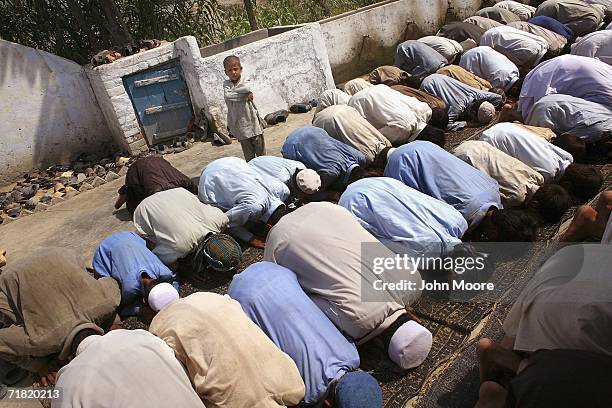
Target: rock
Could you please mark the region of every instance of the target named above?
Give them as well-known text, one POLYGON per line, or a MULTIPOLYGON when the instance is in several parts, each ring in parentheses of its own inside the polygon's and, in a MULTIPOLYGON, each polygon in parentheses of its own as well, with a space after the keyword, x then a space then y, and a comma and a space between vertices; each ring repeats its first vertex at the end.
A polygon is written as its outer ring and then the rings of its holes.
POLYGON ((24 187, 20 190, 22 194, 25 199, 29 199, 37 194, 39 188, 39 184, 31 184, 30 186, 24 187))
POLYGON ((7 264, 6 255, 6 250, 4 250, 0 248, 0 267, 2 267, 6 265, 7 264))
POLYGON ((46 195, 44 196, 40 199, 41 204, 42 203, 46 203, 45 204, 51 203, 50 202, 53 197, 51 196, 46 195))
POLYGON ((17 185, 17 183, 15 182, 0 188, 0 193, 8 193, 12 191, 17 185))
POLYGON ((64 192, 58 191, 53 194, 53 198, 60 198, 64 196, 65 194, 64 192))
POLYGON ((66 190, 64 189, 66 188, 64 184, 57 182, 54 186, 54 192, 56 193, 62 190, 66 190))
POLYGON ((33 210, 38 205, 40 200, 39 199, 38 197, 33 197, 29 199, 28 199, 24 205, 25 208, 29 210, 33 210))
POLYGON ((34 209, 34 212, 38 212, 47 210, 49 207, 50 206, 41 202, 40 201, 34 209))
POLYGON ((77 181, 78 183, 82 183, 87 178, 86 174, 82 173, 79 173, 77 176, 77 181))
POLYGON ((50 202, 50 205, 53 205, 58 204, 65 201, 63 198, 58 197, 54 197, 50 202))
POLYGON ((95 177, 91 185, 95 188, 96 187, 98 187, 106 182, 103 178, 99 177, 95 177))
POLYGON ((106 174, 105 181, 108 182, 113 181, 111 180, 115 180, 121 177, 117 174, 111 171, 106 174))
POLYGON ((87 177, 90 177, 95 175, 94 169, 90 167, 88 167, 87 169, 86 167, 85 173, 87 177))
POLYGON ((49 189, 45 191, 45 197, 52 197, 55 192, 55 190, 53 189, 49 189))
POLYGON ((72 171, 66 171, 62 173, 61 173, 60 177, 63 177, 68 178, 72 177, 72 176, 74 172, 72 171))
POLYGON ((130 160, 130 158, 121 156, 118 156, 115 160, 115 165, 117 165, 119 167, 124 166, 128 164, 130 160))
POLYGON ((23 217, 28 215, 33 214, 33 211, 28 211, 30 210, 23 209, 19 215, 19 217, 23 217))
POLYGON ((92 185, 86 182, 83 182, 80 187, 79 190, 79 192, 82 192, 90 190, 94 188, 92 185))
POLYGON ((100 177, 103 177, 106 173, 107 172, 105 168, 103 166, 99 165, 95 165, 93 169, 95 174, 100 177))
POLYGON ((126 176, 128 172, 128 168, 127 166, 123 166, 119 171, 117 174, 121 177, 124 176, 126 176))
POLYGON ((70 193, 71 192, 77 191, 74 187, 70 186, 66 187, 66 194, 70 193))
POLYGON ((67 188, 67 190, 65 196, 62 198, 67 199, 68 199, 73 197, 79 194, 79 191, 71 187, 67 187, 71 190, 69 192, 67 188))

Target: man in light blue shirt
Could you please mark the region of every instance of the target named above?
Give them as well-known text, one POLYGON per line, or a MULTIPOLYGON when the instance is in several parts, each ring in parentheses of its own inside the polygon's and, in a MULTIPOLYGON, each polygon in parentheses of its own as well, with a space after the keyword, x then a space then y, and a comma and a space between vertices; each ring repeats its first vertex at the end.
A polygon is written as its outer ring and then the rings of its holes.
POLYGON ((292 180, 296 172, 306 169, 306 166, 301 162, 274 156, 258 156, 247 163, 255 170, 262 174, 272 177, 279 180, 291 188, 292 180))
POLYGON ((153 280, 169 282, 178 290, 179 286, 177 276, 154 254, 147 248, 146 241, 135 233, 126 231, 112 234, 101 242, 95 253, 92 264, 96 278, 102 276, 111 277, 119 282, 121 289, 121 303, 119 307, 119 314, 123 317, 137 315, 144 304, 143 300, 146 282, 153 280))
MULTIPOLYGON (((304 292, 300 286, 296 276, 291 270, 270 262, 260 262, 251 265, 241 273, 234 276, 227 294, 240 303, 247 316, 264 331, 269 338, 295 361, 306 386, 304 403, 313 404, 325 399, 330 390, 330 386, 337 386, 335 391, 341 390, 340 384, 354 381, 354 375, 360 364, 359 354, 353 342, 344 337, 336 327, 304 292)), ((362 403, 350 407, 380 407, 382 403, 382 394, 376 381, 371 378, 370 384, 359 391, 362 403)))
POLYGON ((399 148, 390 154, 384 175, 401 181, 406 185, 449 204, 462 214, 468 224, 470 232, 480 239, 503 241, 531 241, 535 236, 537 222, 532 215, 523 210, 503 210, 498 184, 494 179, 434 144, 422 141, 415 141, 399 148))
POLYGON ((338 204, 349 210, 363 227, 391 249, 403 251, 407 249, 416 253, 440 256, 450 252, 455 245, 461 242, 461 238, 468 228, 467 222, 460 213, 449 204, 431 197, 405 185, 400 181, 388 177, 364 178, 351 184, 342 195, 338 204))
POLYGON ((434 74, 427 77, 422 83, 420 89, 441 99, 447 104, 449 111, 449 122, 457 122, 462 119, 474 120, 478 119, 479 122, 487 123, 491 121, 494 117, 495 112, 490 112, 482 117, 481 112, 482 105, 488 102, 496 109, 500 109, 503 102, 503 98, 500 94, 480 90, 465 84, 453 78, 439 74, 434 74))
POLYGON ((293 131, 289 134, 281 150, 283 157, 304 163, 307 168, 315 170, 319 175, 321 180, 320 191, 323 192, 329 189, 344 190, 356 173, 366 165, 366 157, 356 149, 329 136, 325 130, 312 126, 304 126, 293 131))
POLYGON ((435 72, 439 69, 448 64, 448 60, 438 52, 426 44, 416 40, 408 40, 398 45, 396 52, 394 65, 407 72, 412 76, 422 80, 429 75, 435 72))
POLYGON ((243 159, 235 157, 225 157, 216 160, 209 164, 202 172, 199 183, 198 198, 204 203, 211 204, 224 209, 229 220, 228 229, 229 233, 246 242, 258 247, 263 247, 263 243, 245 228, 247 223, 260 221, 273 224, 283 215, 286 208, 283 202, 288 199, 290 194, 289 188, 279 180, 256 171, 243 159))

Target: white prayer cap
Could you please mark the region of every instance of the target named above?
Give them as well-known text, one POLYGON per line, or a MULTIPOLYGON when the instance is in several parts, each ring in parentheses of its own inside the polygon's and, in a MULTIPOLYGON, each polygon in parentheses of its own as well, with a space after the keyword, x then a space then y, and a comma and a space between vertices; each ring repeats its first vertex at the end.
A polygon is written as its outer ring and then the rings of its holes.
POLYGON ((156 285, 150 292, 148 298, 148 304, 154 311, 158 312, 164 308, 165 306, 179 298, 178 291, 169 283, 165 282, 156 285))
POLYGON ((405 323, 396 330, 392 337, 388 348, 388 352, 390 359, 404 370, 416 367, 423 363, 432 347, 432 335, 430 331, 415 321, 412 320, 405 323))
POLYGON ((390 158, 392 153, 398 149, 394 147, 391 147, 387 152, 387 157, 386 157, 388 161, 390 158))
POLYGON ((101 335, 89 335, 82 340, 77 347, 76 352, 77 357, 80 353, 81 353, 92 343, 96 340, 102 337, 101 335))
POLYGON ((296 176, 296 183, 299 189, 303 192, 307 194, 313 194, 319 191, 321 184, 321 180, 319 174, 315 171, 311 169, 305 169, 298 172, 296 176))
POLYGON ((490 123, 493 119, 495 115, 495 108, 490 102, 484 101, 480 106, 478 110, 477 118, 480 123, 490 123))

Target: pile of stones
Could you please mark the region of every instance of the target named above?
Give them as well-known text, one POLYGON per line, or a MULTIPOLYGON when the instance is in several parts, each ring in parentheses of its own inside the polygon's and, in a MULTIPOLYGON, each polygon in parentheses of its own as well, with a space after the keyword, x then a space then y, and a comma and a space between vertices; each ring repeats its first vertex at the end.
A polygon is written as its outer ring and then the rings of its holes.
POLYGON ((94 155, 86 155, 79 157, 71 166, 54 165, 43 171, 31 171, 15 182, 0 189, 0 224, 5 224, 16 218, 45 210, 50 206, 64 201, 82 192, 93 189, 110 181, 117 179, 126 174, 129 166, 138 157, 125 157, 119 156, 100 159, 94 155))

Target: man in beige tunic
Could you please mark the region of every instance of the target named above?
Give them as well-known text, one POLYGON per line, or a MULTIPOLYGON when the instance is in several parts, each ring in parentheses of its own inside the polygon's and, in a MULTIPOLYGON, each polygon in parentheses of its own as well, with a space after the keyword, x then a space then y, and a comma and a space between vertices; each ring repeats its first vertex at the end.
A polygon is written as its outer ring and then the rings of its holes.
POLYGON ((221 209, 200 202, 197 196, 182 188, 178 188, 156 193, 142 201, 138 206, 134 214, 134 222, 138 234, 155 245, 152 252, 156 254, 164 264, 170 265, 192 252, 204 238, 210 234, 216 234, 225 230, 229 222, 228 218, 221 209))
POLYGON ((477 89, 488 91, 493 88, 490 82, 478 76, 467 70, 458 65, 449 65, 440 69, 435 73, 451 77, 465 84, 473 87, 477 89))
POLYGON ((544 179, 542 175, 517 159, 505 153, 486 142, 473 140, 474 141, 465 141, 454 149, 453 154, 457 157, 495 179, 498 183, 502 202, 504 208, 519 206, 530 199, 544 183, 544 179))
POLYGON ((305 385, 293 360, 279 349, 247 316, 239 303, 227 296, 206 292, 198 292, 171 303, 161 310, 152 320, 149 331, 164 340, 174 351, 176 356, 185 366, 196 392, 204 400, 206 407, 229 408, 257 408, 291 406, 297 405, 305 396, 305 385))
POLYGON ((121 300, 119 284, 112 278, 106 277, 96 280, 88 274, 85 268, 79 267, 75 254, 64 248, 49 248, 31 253, 28 257, 13 261, 9 267, 0 275, 0 359, 47 378, 59 367, 59 363, 69 359, 73 338, 83 330, 91 330, 101 334, 110 327, 115 317, 115 311, 121 300))
POLYGON ((361 344, 385 332, 392 336, 388 351, 390 357, 401 349, 402 361, 393 360, 404 369, 415 367, 422 363, 428 354, 431 344, 431 333, 414 321, 408 318, 406 308, 417 301, 420 297, 421 277, 418 272, 399 268, 389 268, 384 271, 375 271, 374 265, 375 259, 395 258, 395 254, 362 227, 349 211, 340 206, 326 202, 308 203, 282 219, 269 233, 264 254, 264 260, 276 263, 295 272, 302 287, 315 303, 340 330, 361 344), (397 282, 403 279, 412 283, 413 289, 393 289, 375 290, 374 281, 397 282), (408 333, 413 341, 408 341, 403 335, 408 333))
POLYGON ((391 142, 363 117, 360 114, 355 108, 345 105, 333 105, 318 113, 314 118, 313 125, 323 129, 333 138, 343 142, 355 148, 365 155, 368 164, 373 163, 378 155, 386 148, 392 146, 391 142))

